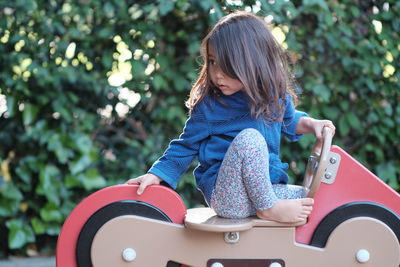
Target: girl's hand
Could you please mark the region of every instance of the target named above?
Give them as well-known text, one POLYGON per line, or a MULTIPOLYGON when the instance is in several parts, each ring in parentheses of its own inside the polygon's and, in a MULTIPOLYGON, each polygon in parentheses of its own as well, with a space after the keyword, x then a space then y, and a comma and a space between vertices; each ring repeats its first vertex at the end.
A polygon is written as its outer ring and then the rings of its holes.
POLYGON ((328 120, 317 120, 313 119, 312 122, 312 127, 315 135, 317 139, 321 139, 322 138, 323 128, 326 127, 330 128, 332 131, 332 138, 335 134, 335 129, 336 129, 332 121, 328 120))
POLYGON ((303 134, 314 133, 317 139, 321 139, 322 138, 323 128, 325 127, 329 127, 332 131, 332 136, 334 136, 335 132, 335 127, 331 120, 317 120, 310 117, 301 117, 297 125, 296 129, 296 133, 299 134, 303 134))
POLYGON ((140 176, 136 178, 130 179, 124 183, 129 184, 139 184, 139 187, 137 191, 137 194, 140 195, 143 193, 147 186, 155 184, 161 184, 159 183, 163 180, 162 179, 155 175, 151 173, 147 173, 147 174, 140 176))

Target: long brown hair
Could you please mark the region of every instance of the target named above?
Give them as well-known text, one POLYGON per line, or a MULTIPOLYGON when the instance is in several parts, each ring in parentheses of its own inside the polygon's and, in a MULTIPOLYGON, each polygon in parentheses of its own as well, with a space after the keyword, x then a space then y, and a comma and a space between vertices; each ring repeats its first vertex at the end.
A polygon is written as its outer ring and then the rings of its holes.
POLYGON ((253 14, 241 11, 237 11, 226 16, 220 19, 205 38, 203 39, 201 47, 201 54, 204 61, 200 74, 190 93, 190 96, 185 105, 191 110, 209 94, 216 96, 217 91, 209 76, 208 69, 209 62, 208 55, 208 48, 211 44, 214 48, 217 60, 220 67, 223 72, 230 77, 239 80, 244 86, 245 93, 249 96, 251 113, 253 117, 257 118, 261 117, 275 121, 281 120, 285 106, 284 101, 286 93, 290 93, 295 101, 296 99, 293 89, 293 76, 289 70, 288 66, 289 56, 273 37, 263 20, 253 14))

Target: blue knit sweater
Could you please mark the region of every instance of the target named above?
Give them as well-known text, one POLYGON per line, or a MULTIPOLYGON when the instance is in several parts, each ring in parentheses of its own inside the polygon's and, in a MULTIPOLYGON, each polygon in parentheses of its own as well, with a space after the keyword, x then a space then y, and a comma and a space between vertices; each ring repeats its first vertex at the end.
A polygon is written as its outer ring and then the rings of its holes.
POLYGON ((203 194, 209 205, 211 196, 221 163, 228 148, 232 141, 239 132, 247 128, 257 129, 265 138, 269 149, 270 177, 272 183, 288 183, 288 176, 285 171, 288 167, 288 163, 282 163, 279 157, 280 138, 282 133, 292 141, 298 140, 301 136, 295 133, 298 120, 302 116, 307 116, 306 113, 295 110, 290 95, 286 95, 285 103, 286 107, 282 122, 265 123, 265 121, 253 119, 250 113, 248 96, 244 92, 240 91, 232 95, 221 95, 222 104, 213 97, 205 97, 202 102, 196 105, 187 121, 182 133, 178 139, 172 140, 163 156, 156 161, 149 171, 162 179, 175 189, 179 179, 189 166, 194 158, 198 157, 199 164, 194 171, 197 186, 203 194))

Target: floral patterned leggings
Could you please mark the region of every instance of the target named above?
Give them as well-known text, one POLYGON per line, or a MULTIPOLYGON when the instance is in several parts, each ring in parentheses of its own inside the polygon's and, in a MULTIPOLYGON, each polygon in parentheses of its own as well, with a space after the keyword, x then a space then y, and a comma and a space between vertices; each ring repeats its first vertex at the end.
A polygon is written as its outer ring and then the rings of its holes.
POLYGON ((256 129, 245 129, 238 134, 231 144, 225 156, 221 166, 211 198, 211 206, 219 216, 230 218, 243 218, 255 215, 257 210, 266 210, 273 206, 278 199, 292 199, 305 197, 303 187, 284 184, 271 184, 269 173, 269 154, 267 145, 263 136, 256 129))

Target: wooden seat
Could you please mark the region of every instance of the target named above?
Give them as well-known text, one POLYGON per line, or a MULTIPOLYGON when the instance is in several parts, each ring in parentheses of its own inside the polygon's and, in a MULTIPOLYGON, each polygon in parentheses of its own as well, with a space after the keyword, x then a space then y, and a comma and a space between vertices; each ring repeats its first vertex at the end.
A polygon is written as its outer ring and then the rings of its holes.
POLYGON ((256 217, 249 217, 241 219, 230 219, 224 218, 217 216, 215 212, 210 208, 195 208, 187 210, 185 220, 185 226, 190 229, 212 232, 236 232, 245 231, 250 229, 254 227, 294 227, 302 225, 306 223, 306 221, 301 222, 297 223, 282 223, 273 221, 263 220, 256 217))

